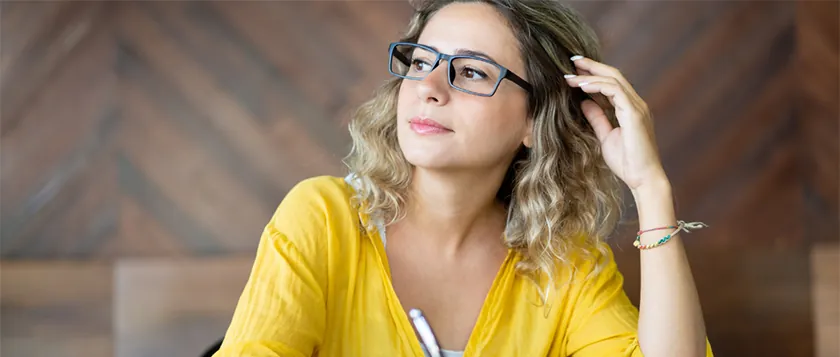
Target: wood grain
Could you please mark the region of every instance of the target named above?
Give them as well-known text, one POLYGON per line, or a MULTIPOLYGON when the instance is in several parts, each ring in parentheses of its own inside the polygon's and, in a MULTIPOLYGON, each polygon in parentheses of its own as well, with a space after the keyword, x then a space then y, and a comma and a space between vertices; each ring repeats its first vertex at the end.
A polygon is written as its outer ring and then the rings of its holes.
POLYGON ((811 252, 812 294, 815 331, 815 356, 822 357, 836 356, 840 355, 840 342, 837 338, 840 333, 840 245, 833 243, 822 243, 815 246, 811 252))
POLYGON ((0 338, 0 354, 7 356, 82 356, 101 357, 112 356, 112 341, 111 308, 112 288, 111 269, 108 264, 83 262, 46 262, 0 262, 0 288, 2 292, 0 299, 0 327, 2 331, 0 338))
MULTIPOLYGON (((100 320, 106 309, 85 315, 93 301, 109 300, 95 283, 91 295, 65 295, 63 280, 89 282, 118 268, 120 297, 135 293, 130 281, 160 289, 154 294, 191 296, 174 282, 199 275, 186 261, 209 270, 238 269, 221 262, 252 255, 263 227, 288 190, 302 179, 321 174, 343 175, 342 160, 351 144, 346 125, 353 110, 388 76, 386 47, 403 32, 412 9, 404 2, 313 1, 233 2, 16 2, 0 2, 0 247, 3 269, 39 279, 8 280, 18 291, 7 301, 4 281, 3 328, 11 321, 19 325, 3 330, 4 351, 13 355, 55 355, 58 348, 84 352, 83 341, 92 341, 90 355, 101 355, 112 343, 100 320), (46 336, 61 334, 76 322, 97 332, 70 336, 55 347, 42 346, 37 330, 56 325, 46 336), (30 308, 19 301, 40 301, 48 292, 56 297, 30 308), (78 276, 51 275, 65 267, 78 276)), ((812 356, 822 333, 815 315, 820 303, 813 298, 811 250, 814 244, 836 244, 840 238, 838 186, 840 171, 840 70, 839 2, 697 1, 661 2, 572 1, 602 38, 604 61, 620 69, 652 108, 663 161, 673 185, 679 218, 709 223, 710 229, 694 232, 685 239, 703 303, 709 335, 717 355, 812 356)), ((137 341, 163 341, 146 329, 196 328, 188 338, 190 350, 217 337, 224 305, 190 312, 187 297, 160 303, 158 317, 135 316, 121 301, 121 346, 114 347, 133 356, 144 354, 137 341), (202 323, 217 329, 201 331, 202 323)), ((638 295, 638 254, 629 244, 636 226, 615 233, 616 252, 631 298, 638 295)), ((241 276, 231 272, 218 287, 198 284, 200 292, 237 295, 241 276)), ((166 341, 163 350, 193 353, 166 341)))
POLYGON ((229 323, 240 294, 248 277, 252 263, 251 258, 235 259, 227 258, 207 260, 123 259, 115 267, 114 310, 114 331, 116 346, 115 357, 176 356, 197 356, 208 346, 223 336, 229 323))

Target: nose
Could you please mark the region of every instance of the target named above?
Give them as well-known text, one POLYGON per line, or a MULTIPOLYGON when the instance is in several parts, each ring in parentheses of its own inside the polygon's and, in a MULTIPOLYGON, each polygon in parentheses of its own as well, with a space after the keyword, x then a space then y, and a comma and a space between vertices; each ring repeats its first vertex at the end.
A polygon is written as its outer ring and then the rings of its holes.
POLYGON ((435 68, 424 78, 417 83, 416 91, 419 99, 428 104, 443 105, 448 102, 450 94, 450 88, 448 83, 447 72, 449 67, 447 61, 441 60, 436 68, 435 68))

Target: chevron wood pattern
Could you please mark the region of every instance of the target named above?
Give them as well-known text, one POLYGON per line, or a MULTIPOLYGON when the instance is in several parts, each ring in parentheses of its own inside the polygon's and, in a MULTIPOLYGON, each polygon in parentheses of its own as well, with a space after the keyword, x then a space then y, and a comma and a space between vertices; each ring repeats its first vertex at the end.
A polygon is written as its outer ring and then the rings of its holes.
MULTIPOLYGON (((303 178, 324 174, 343 175, 341 160, 351 145, 345 126, 350 114, 387 75, 385 49, 401 32, 412 11, 407 3, 394 1, 160 2, 145 1, 25 2, 0 2, 0 253, 4 281, 23 266, 62 270, 69 261, 95 265, 106 272, 81 272, 76 279, 87 281, 89 274, 125 275, 108 272, 127 260, 154 271, 154 262, 205 259, 246 259, 251 256, 265 222, 290 187, 303 178)), ((588 18, 602 37, 605 61, 621 69, 653 110, 662 157, 673 184, 679 217, 707 222, 712 228, 691 233, 686 241, 706 314, 710 339, 719 355, 803 356, 814 354, 809 259, 811 244, 838 242, 838 178, 839 57, 838 2, 702 1, 656 2, 581 1, 570 3, 588 18)), ((3 353, 40 345, 27 339, 42 320, 16 319, 36 327, 7 329, 7 317, 36 312, 42 317, 67 318, 51 306, 64 304, 62 294, 38 307, 21 307, 17 302, 43 291, 23 284, 3 286, 3 353), (7 299, 9 286, 22 292, 7 299)), ((631 224, 616 233, 615 250, 631 296, 638 295, 638 255, 629 244, 635 227, 631 224)), ((96 331, 100 348, 110 348, 112 341, 96 331)), ((51 274, 44 273, 31 284, 49 284, 51 274)), ((121 321, 123 331, 138 331, 130 322, 121 321)), ((100 332, 100 321, 72 321, 91 325, 100 332)))
POLYGON ((838 65, 840 61, 840 25, 837 18, 840 13, 840 2, 802 2, 797 4, 797 37, 798 43, 797 60, 798 86, 800 90, 795 97, 799 104, 799 141, 803 163, 800 168, 803 172, 802 193, 805 205, 806 235, 818 240, 838 241, 838 209, 840 161, 837 156, 840 149, 840 141, 837 136, 840 131, 840 108, 838 104, 840 96, 840 69, 838 65))

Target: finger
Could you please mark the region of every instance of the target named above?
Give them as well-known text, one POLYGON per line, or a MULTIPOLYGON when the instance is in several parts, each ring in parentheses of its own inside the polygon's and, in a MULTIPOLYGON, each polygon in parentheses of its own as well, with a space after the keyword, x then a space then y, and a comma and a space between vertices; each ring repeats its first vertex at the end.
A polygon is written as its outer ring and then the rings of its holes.
POLYGON ((589 75, 563 75, 569 85, 573 86, 577 86, 581 83, 606 82, 617 83, 616 79, 609 77, 589 75))
POLYGON ((594 75, 610 77, 615 78, 620 83, 628 88, 632 88, 629 82, 618 69, 583 56, 573 56, 572 60, 577 70, 584 70, 589 72, 594 75))
POLYGON ((626 115, 619 115, 623 112, 628 113, 633 113, 633 108, 628 97, 620 85, 613 82, 600 82, 596 81, 588 83, 584 82, 578 84, 578 87, 587 93, 600 93, 609 98, 616 110, 616 116, 621 126, 626 126, 631 123, 626 122, 626 115))
POLYGON ((590 75, 588 76, 594 75, 589 71, 584 69, 578 68, 577 67, 575 71, 577 75, 586 76, 590 75))
POLYGON ((581 105, 582 112, 592 127, 598 140, 603 143, 612 130, 614 129, 603 109, 595 102, 591 100, 584 100, 581 105))

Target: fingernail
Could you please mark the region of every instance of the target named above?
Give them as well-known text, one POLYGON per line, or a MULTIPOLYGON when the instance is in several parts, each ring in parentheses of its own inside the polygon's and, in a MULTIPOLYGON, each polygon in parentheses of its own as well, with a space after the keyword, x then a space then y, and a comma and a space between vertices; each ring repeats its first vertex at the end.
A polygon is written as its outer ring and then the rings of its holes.
POLYGON ((573 78, 577 76, 574 74, 566 74, 565 73, 564 78, 573 78))
POLYGON ((578 84, 578 86, 582 86, 581 87, 586 85, 590 83, 588 82, 582 82, 578 84))
POLYGON ((575 55, 570 58, 571 61, 576 61, 583 58, 585 57, 581 55, 575 55))

